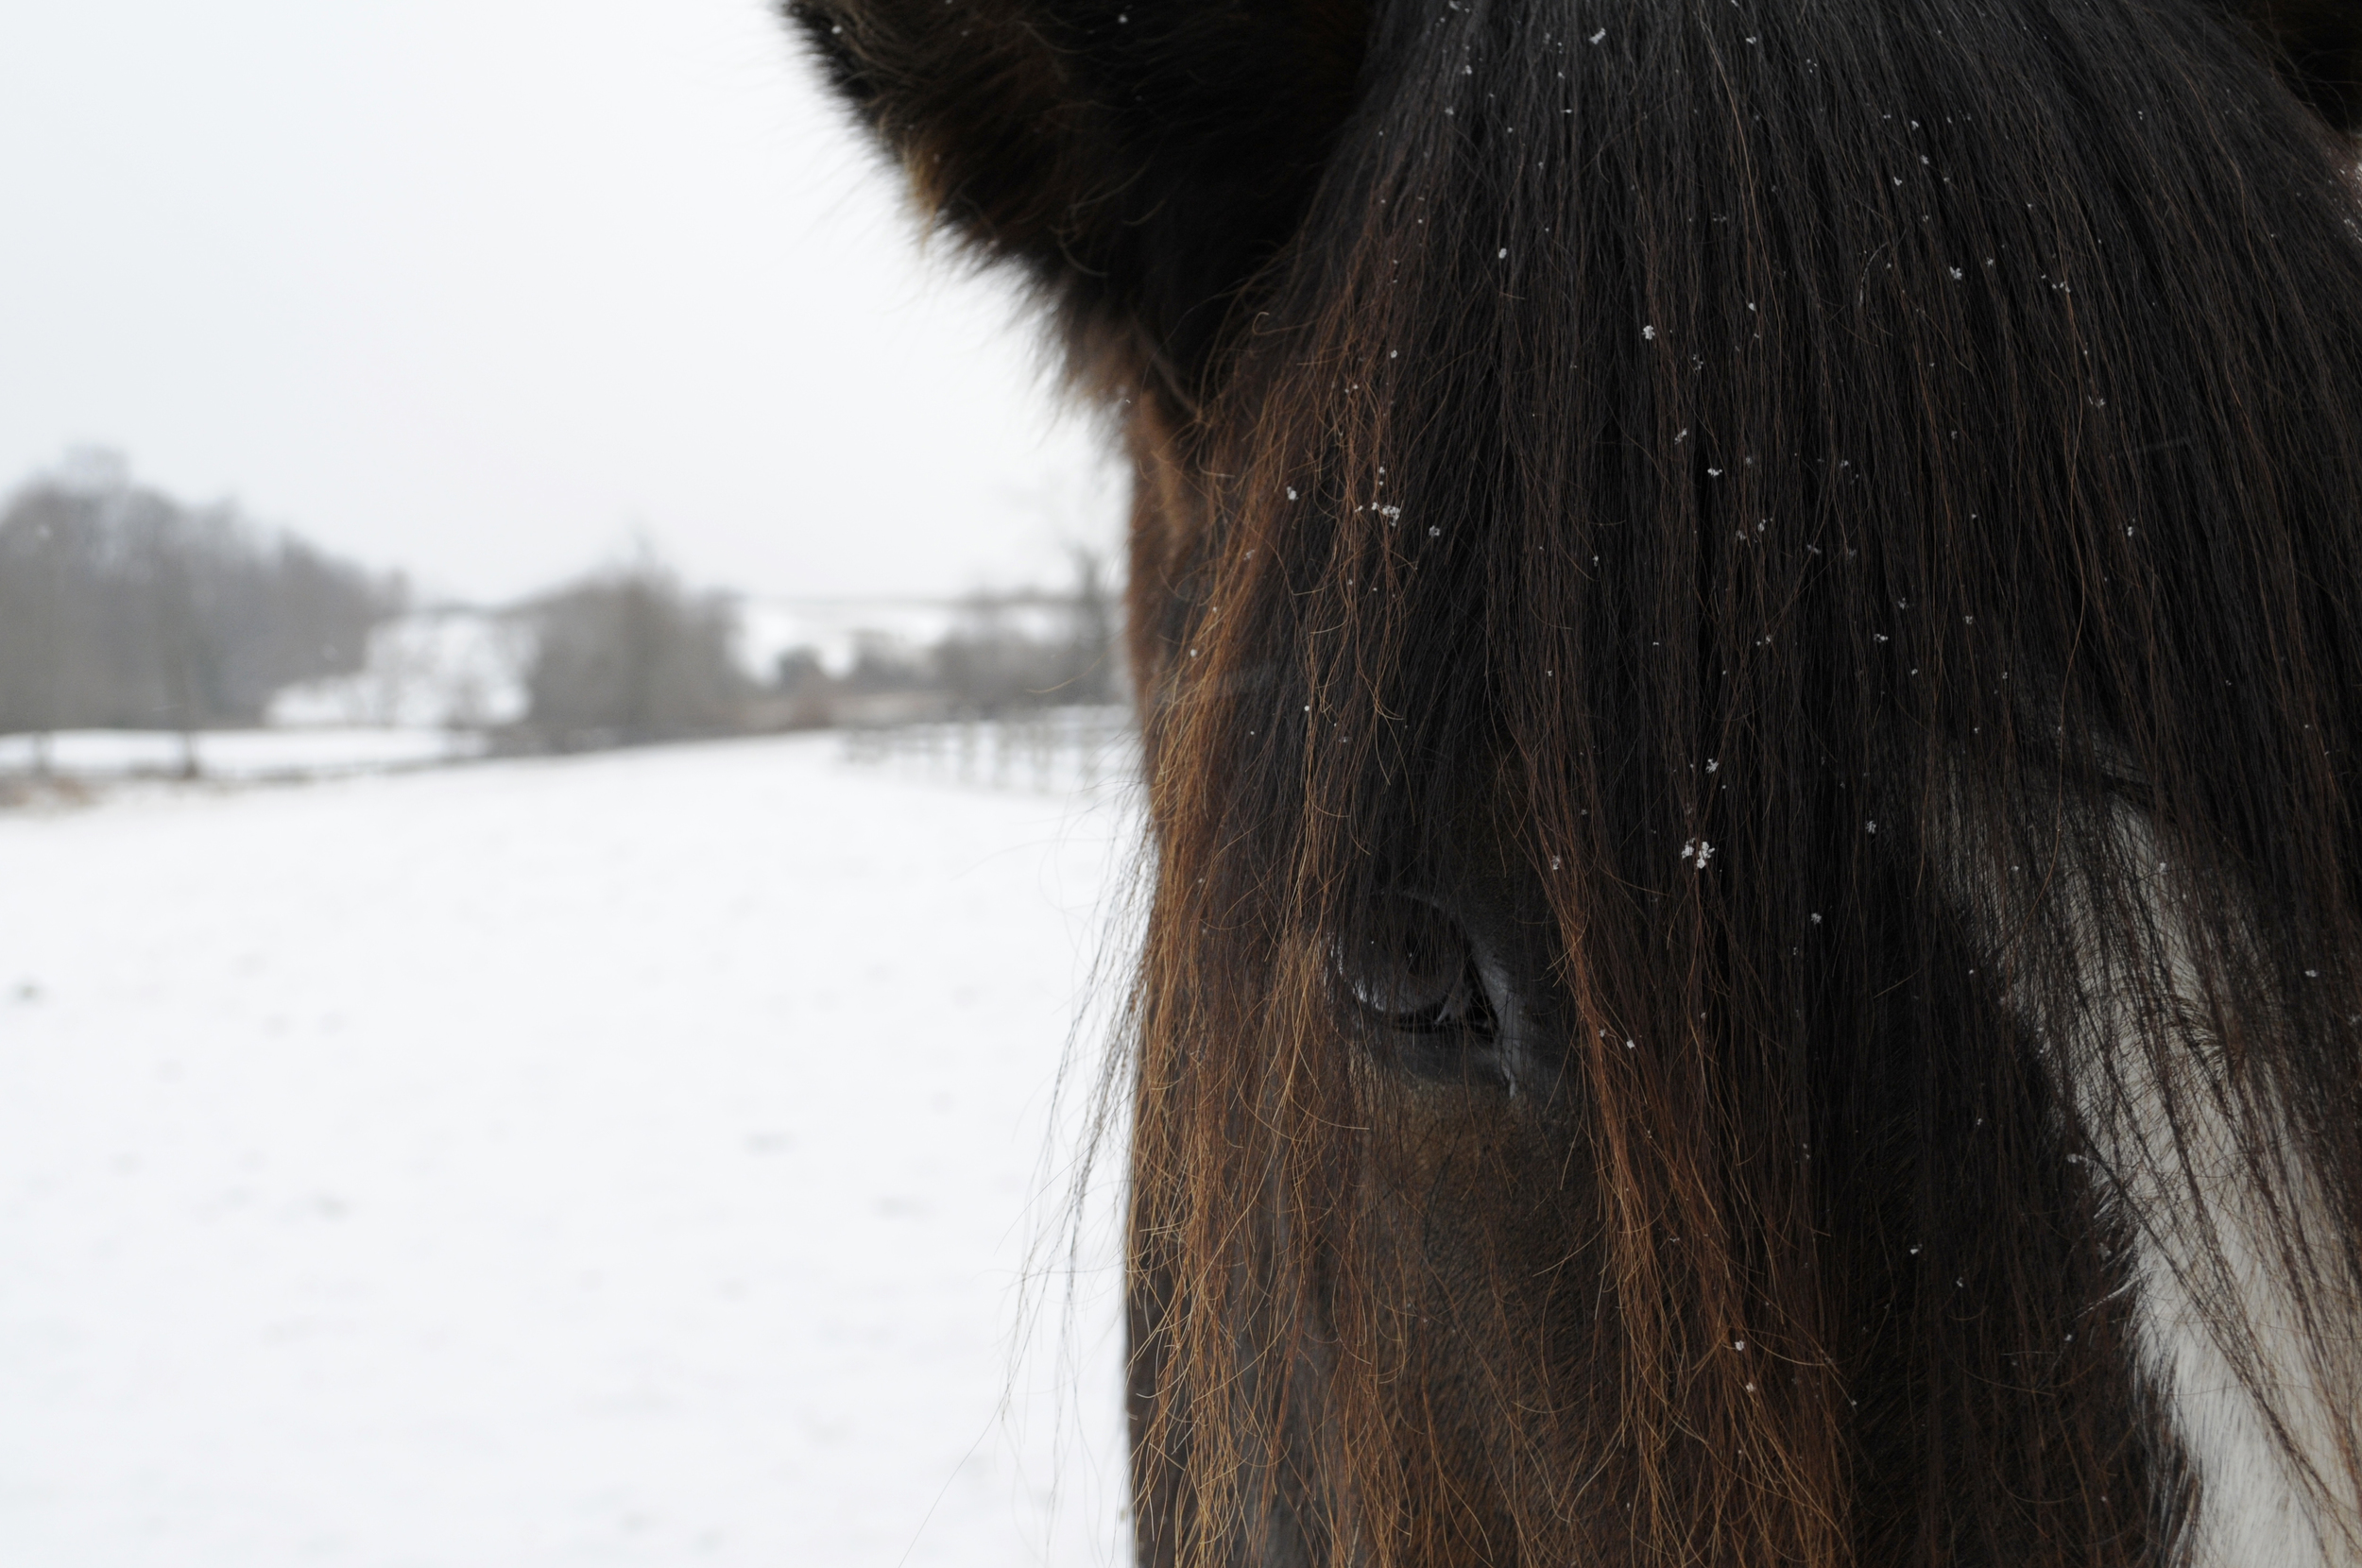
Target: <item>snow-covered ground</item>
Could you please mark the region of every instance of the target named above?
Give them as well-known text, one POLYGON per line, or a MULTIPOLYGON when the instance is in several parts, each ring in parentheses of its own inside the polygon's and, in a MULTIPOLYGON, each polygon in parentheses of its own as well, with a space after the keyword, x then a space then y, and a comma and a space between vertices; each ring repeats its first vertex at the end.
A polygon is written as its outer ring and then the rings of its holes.
MULTIPOLYGON (((1046 1274, 1085 1090, 1054 1087, 1133 854, 1124 810, 1075 794, 998 793, 847 761, 832 736, 516 762, 227 793, 156 790, 82 810, 0 817, 0 1560, 16 1568, 514 1568, 710 1563, 818 1568, 1113 1563, 1121 1536, 1120 1338, 1105 1201, 1085 1211, 1085 1269, 1046 1274)), ((1081 1078, 1100 1062, 1095 1035, 1072 1053, 1081 1078)))

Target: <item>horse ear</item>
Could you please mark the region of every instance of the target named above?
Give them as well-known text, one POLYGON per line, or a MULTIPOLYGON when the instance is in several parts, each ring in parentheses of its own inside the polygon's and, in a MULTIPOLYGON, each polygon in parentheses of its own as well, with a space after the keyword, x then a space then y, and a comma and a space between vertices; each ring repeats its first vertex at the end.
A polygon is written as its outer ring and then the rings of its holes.
POLYGON ((787 0, 787 11, 815 47, 834 85, 907 169, 923 208, 985 257, 1017 263, 1056 311, 1078 371, 1117 380, 1155 372, 1187 397, 1196 395, 1231 301, 1296 229, 1356 87, 1365 26, 1365 0, 787 0))
POLYGON ((2260 38, 2266 57, 2296 94, 2324 116, 2336 128, 2350 135, 2362 130, 2362 0, 2234 0, 2232 7, 2260 38))

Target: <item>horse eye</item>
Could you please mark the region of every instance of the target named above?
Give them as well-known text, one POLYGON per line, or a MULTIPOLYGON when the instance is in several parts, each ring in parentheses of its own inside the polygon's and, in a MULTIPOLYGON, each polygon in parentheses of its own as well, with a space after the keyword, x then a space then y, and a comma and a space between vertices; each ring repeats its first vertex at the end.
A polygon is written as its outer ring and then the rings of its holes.
POLYGON ((1496 1031, 1495 1012, 1474 946, 1458 923, 1433 904, 1410 895, 1386 895, 1358 932, 1339 945, 1337 963, 1341 982, 1369 1022, 1397 1033, 1415 1035, 1471 1034, 1488 1043, 1496 1031))

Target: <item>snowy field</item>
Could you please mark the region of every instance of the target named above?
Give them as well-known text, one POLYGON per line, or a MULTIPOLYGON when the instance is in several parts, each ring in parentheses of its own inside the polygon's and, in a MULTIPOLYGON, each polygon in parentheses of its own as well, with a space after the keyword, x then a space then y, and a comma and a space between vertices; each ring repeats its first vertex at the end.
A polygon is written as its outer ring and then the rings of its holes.
MULTIPOLYGON (((1120 1333, 1105 1201, 1085 1209, 1083 1267, 1051 1271, 1085 1088, 1056 1089, 1133 853, 1124 810, 1082 794, 998 792, 846 760, 835 738, 815 735, 221 792, 151 788, 83 810, 0 814, 0 1562, 14 1568, 520 1568, 710 1563, 783 1568, 974 1568, 1113 1563, 1121 1538, 1120 1333)), ((1095 1074, 1100 1050, 1087 1027, 1073 1076, 1095 1074)))
POLYGON ((28 774, 45 748, 47 765, 59 775, 86 778, 164 776, 180 774, 189 759, 183 744, 194 750, 197 770, 207 778, 221 780, 317 777, 428 765, 483 755, 488 741, 482 734, 428 727, 321 727, 200 732, 188 738, 163 731, 89 730, 59 732, 39 742, 26 735, 0 736, 0 774, 28 774))

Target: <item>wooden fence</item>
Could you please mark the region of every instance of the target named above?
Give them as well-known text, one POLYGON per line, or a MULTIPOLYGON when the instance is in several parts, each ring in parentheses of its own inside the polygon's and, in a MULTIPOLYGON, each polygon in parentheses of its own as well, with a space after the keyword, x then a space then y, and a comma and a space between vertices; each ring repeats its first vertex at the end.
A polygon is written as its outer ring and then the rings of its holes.
POLYGON ((1135 784, 1138 775, 1138 735, 1128 707, 1056 707, 1020 715, 849 728, 844 732, 847 759, 973 786, 1050 793, 1100 791, 1135 784))

